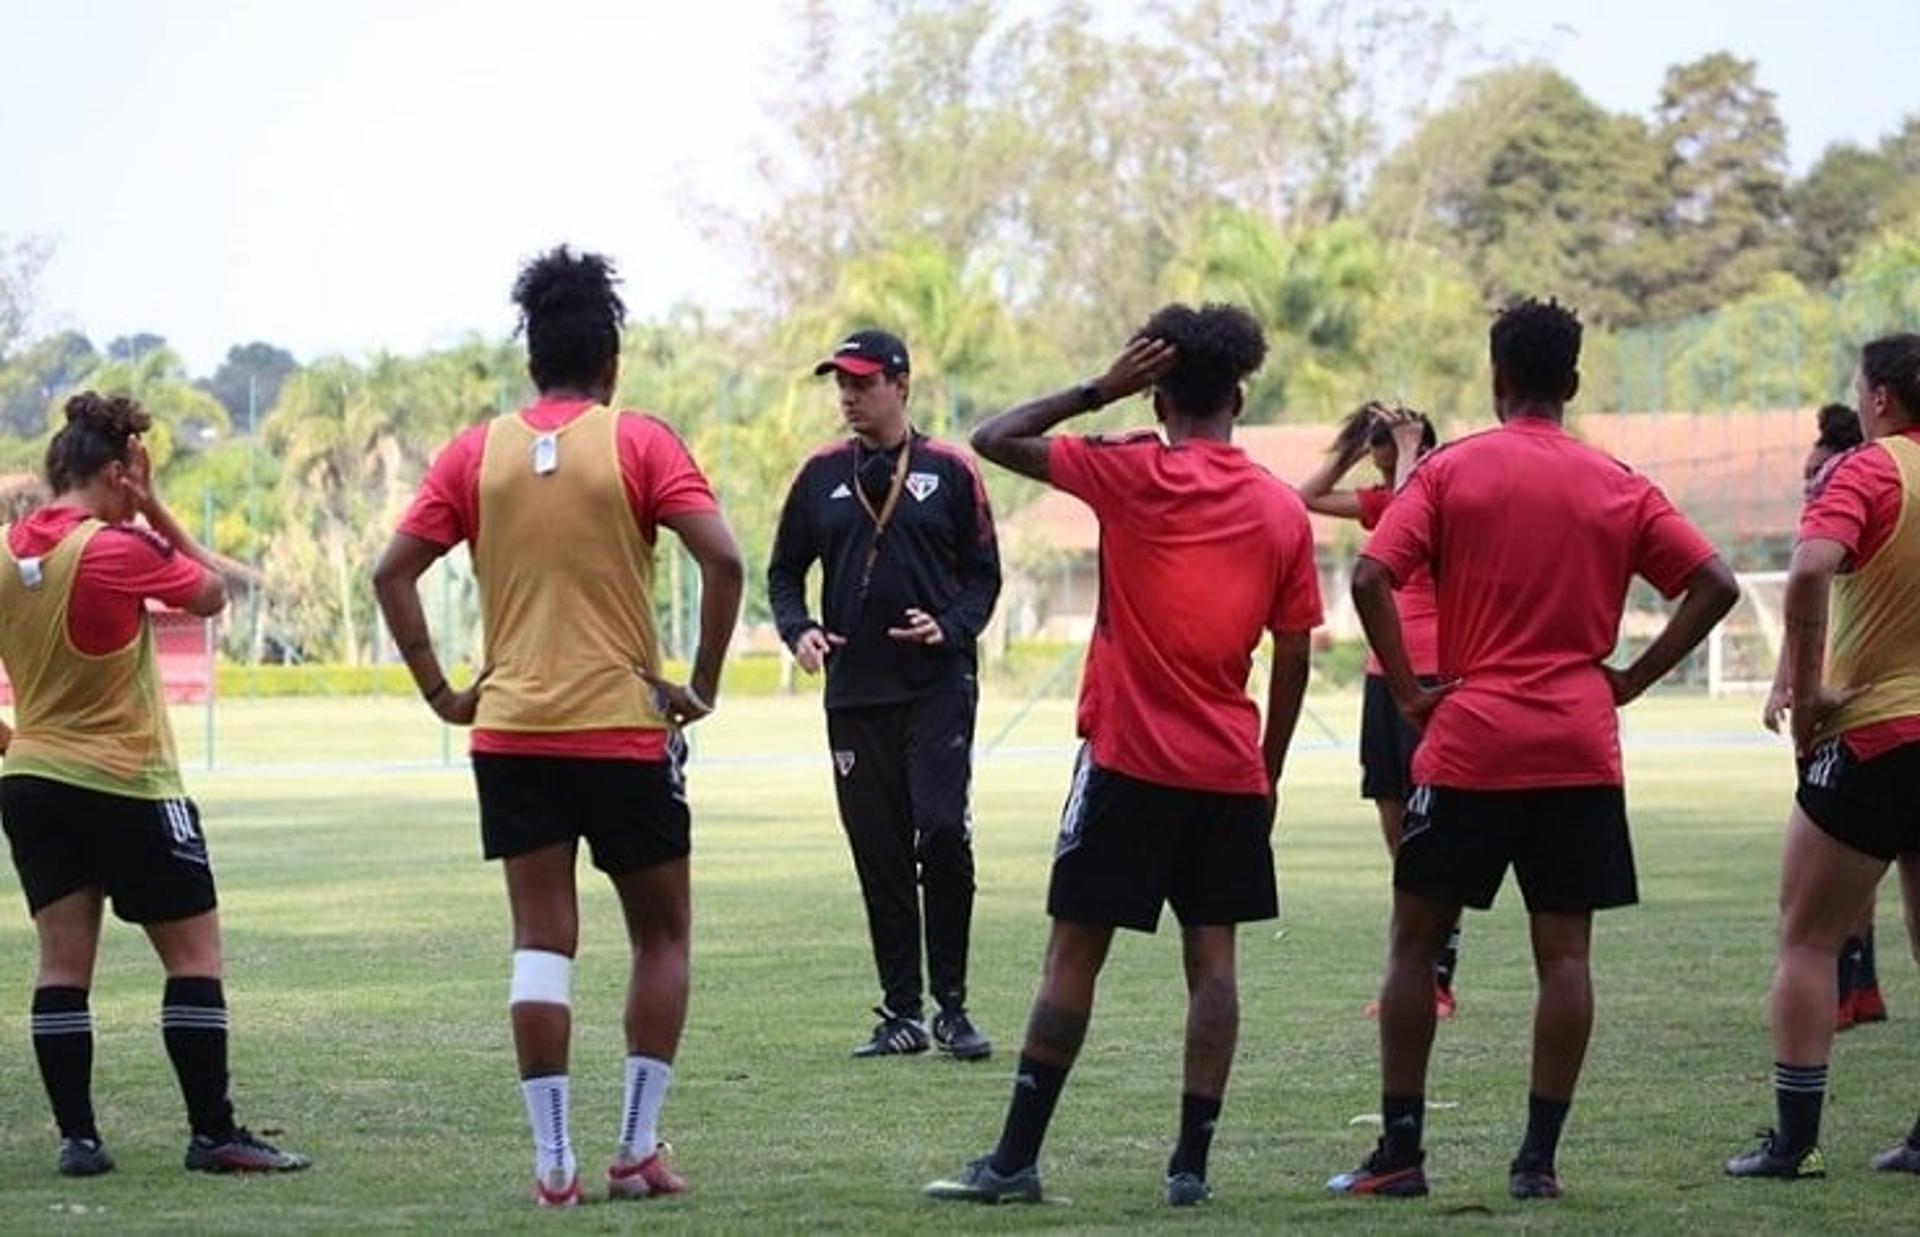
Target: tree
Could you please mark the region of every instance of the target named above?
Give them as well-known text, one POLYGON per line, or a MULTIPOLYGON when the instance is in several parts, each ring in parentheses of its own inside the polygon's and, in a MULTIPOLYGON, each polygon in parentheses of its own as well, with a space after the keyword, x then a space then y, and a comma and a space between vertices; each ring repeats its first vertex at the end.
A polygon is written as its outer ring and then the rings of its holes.
POLYGON ((282 382, 299 367, 294 356, 286 350, 261 341, 230 347, 222 364, 202 386, 224 406, 237 424, 246 424, 250 410, 257 419, 273 407, 282 382))
POLYGON ((1666 202, 1659 185, 1663 169, 1659 150, 1641 120, 1607 113, 1557 71, 1531 65, 1484 75, 1464 83, 1454 105, 1432 117, 1380 171, 1368 215, 1389 234, 1410 240, 1431 236, 1462 249, 1488 302, 1499 303, 1517 295, 1558 295, 1597 323, 1634 323, 1646 316, 1646 267, 1659 261, 1666 202))
POLYGON ((1669 200, 1662 269, 1658 270, 1647 302, 1654 316, 1675 317, 1704 311, 1736 300, 1786 264, 1786 139, 1772 92, 1759 86, 1755 63, 1721 51, 1668 70, 1656 112, 1656 136, 1666 158, 1664 184, 1669 200))
POLYGON ((52 243, 44 237, 10 238, 0 233, 0 362, 7 359, 13 347, 24 335, 33 311, 37 279, 52 255, 52 243))
POLYGON ((106 355, 110 361, 122 363, 137 362, 148 354, 165 348, 167 344, 165 337, 147 332, 140 332, 116 337, 107 344, 106 355))
POLYGON ((99 363, 99 355, 86 335, 73 331, 65 331, 41 340, 15 354, 10 362, 0 367, 0 432, 26 438, 38 438, 47 428, 48 407, 69 392, 99 363))
MULTIPOLYGON (((187 379, 183 363, 169 348, 140 349, 134 359, 110 360, 86 372, 83 385, 107 394, 126 394, 139 401, 155 420, 145 439, 154 467, 163 478, 176 456, 185 457, 213 446, 232 429, 225 407, 187 379)), ((48 426, 62 425, 64 392, 56 395, 44 413, 48 426)))
POLYGON ((1883 231, 1920 221, 1920 115, 1915 115, 1871 152, 1843 142, 1829 147, 1804 179, 1789 188, 1787 202, 1798 242, 1792 254, 1795 271, 1810 282, 1825 283, 1837 279, 1857 252, 1883 231))

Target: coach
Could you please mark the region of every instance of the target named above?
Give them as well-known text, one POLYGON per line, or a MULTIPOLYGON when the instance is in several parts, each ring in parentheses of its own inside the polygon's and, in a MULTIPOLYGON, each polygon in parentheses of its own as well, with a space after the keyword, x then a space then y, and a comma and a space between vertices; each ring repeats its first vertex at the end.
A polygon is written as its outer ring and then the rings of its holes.
POLYGON ((910 428, 910 362, 905 344, 886 331, 864 330, 847 337, 814 371, 834 375, 849 437, 817 452, 801 468, 786 498, 768 571, 771 602, 781 637, 808 674, 826 667, 825 704, 839 810, 862 889, 883 997, 877 1027, 854 1054, 865 1058, 927 1051, 920 955, 924 897, 925 946, 934 1002, 931 1042, 959 1059, 984 1059, 992 1048, 965 1013, 966 977, 974 882, 969 795, 977 694, 975 645, 999 595, 1000 569, 989 505, 978 473, 969 457, 910 428), (808 612, 805 576, 816 559, 823 569, 822 616, 808 612))

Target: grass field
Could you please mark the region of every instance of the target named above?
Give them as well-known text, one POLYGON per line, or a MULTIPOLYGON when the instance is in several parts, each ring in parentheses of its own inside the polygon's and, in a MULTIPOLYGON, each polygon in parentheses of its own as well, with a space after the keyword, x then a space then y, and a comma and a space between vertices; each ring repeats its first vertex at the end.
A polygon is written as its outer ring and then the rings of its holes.
MULTIPOLYGON (((1000 1049, 986 1066, 929 1058, 867 1063, 847 1059, 875 997, 859 899, 835 818, 817 704, 738 699, 702 733, 694 771, 696 962, 690 1019, 664 1126, 695 1189, 676 1201, 540 1216, 528 1204, 529 1151, 504 1014, 508 923, 497 871, 481 861, 465 769, 439 766, 440 734, 409 701, 232 701, 218 715, 219 770, 199 773, 200 715, 177 718, 221 879, 241 1118, 316 1156, 312 1173, 270 1181, 191 1178, 180 1170, 184 1120, 156 1031, 160 972, 135 931, 111 925, 95 989, 97 1102, 121 1170, 95 1182, 53 1176, 54 1137, 27 1043, 33 944, 10 868, 0 883, 0 1190, 0 1231, 288 1231, 370 1226, 441 1230, 606 1229, 645 1224, 740 1232, 1191 1228, 1213 1232, 1293 1228, 1872 1231, 1920 1228, 1920 1179, 1874 1179, 1865 1158, 1912 1123, 1920 1092, 1920 979, 1905 958, 1891 884, 1880 915, 1884 983, 1894 1021, 1840 1040, 1825 1141, 1833 1179, 1797 1186, 1723 1181, 1718 1164, 1771 1117, 1764 996, 1771 965, 1778 844, 1791 771, 1783 749, 1753 740, 1755 703, 1662 698, 1635 706, 1627 734, 1643 906, 1603 917, 1597 935, 1598 1029, 1560 1159, 1569 1197, 1523 1208, 1505 1198, 1505 1168, 1523 1122, 1531 983, 1517 893, 1467 924, 1459 1019, 1441 1029, 1429 1099, 1433 1198, 1413 1204, 1328 1200, 1320 1183, 1358 1160, 1377 1132, 1356 1119, 1377 1109, 1377 1047, 1361 1008, 1376 988, 1384 940, 1386 863, 1344 739, 1297 752, 1287 776, 1278 840, 1284 918, 1242 933, 1243 1038, 1212 1167, 1219 1198, 1201 1216, 1166 1214, 1157 1187, 1177 1116, 1182 998, 1175 936, 1123 936, 1108 967, 1086 1052, 1068 1087, 1042 1166, 1059 1205, 980 1211, 921 1202, 917 1187, 991 1145, 1045 933, 1042 895, 1068 760, 1069 706, 1049 701, 1021 720, 977 770, 975 793, 979 871, 973 1007, 1000 1049)), ((618 1116, 624 952, 616 908, 605 884, 583 869, 584 925, 576 982, 575 1131, 586 1171, 598 1176, 618 1116)), ((1309 702, 1336 735, 1354 733, 1351 698, 1309 702)), ((981 739, 1000 733, 1011 705, 988 703, 981 739)))

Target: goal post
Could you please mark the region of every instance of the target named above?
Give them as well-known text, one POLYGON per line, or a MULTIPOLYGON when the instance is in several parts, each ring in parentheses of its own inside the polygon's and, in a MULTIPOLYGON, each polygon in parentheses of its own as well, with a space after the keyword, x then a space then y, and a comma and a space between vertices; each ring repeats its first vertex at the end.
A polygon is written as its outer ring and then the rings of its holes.
POLYGON ((1736 573, 1740 596, 1733 609, 1709 636, 1707 650, 1709 692, 1713 696, 1762 694, 1769 688, 1783 642, 1783 605, 1787 573, 1783 571, 1736 573))

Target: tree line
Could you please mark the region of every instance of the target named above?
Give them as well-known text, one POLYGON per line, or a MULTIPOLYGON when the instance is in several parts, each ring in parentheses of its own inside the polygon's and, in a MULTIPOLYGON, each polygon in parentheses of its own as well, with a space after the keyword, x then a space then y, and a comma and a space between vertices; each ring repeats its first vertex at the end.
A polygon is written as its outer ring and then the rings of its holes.
MULTIPOLYGON (((1871 147, 1833 146, 1800 178, 1789 173, 1784 122, 1756 64, 1721 52, 1671 68, 1644 113, 1610 113, 1553 68, 1525 62, 1459 72, 1478 55, 1443 13, 1417 4, 1203 0, 1118 26, 1081 0, 1018 17, 998 0, 883 0, 860 9, 809 0, 796 6, 796 68, 770 102, 784 139, 760 158, 757 209, 706 211, 713 238, 751 254, 756 296, 740 311, 686 304, 628 327, 620 400, 658 413, 685 435, 727 506, 750 556, 762 562, 791 471, 837 424, 832 398, 808 376, 819 350, 857 325, 886 324, 914 349, 916 417, 932 432, 956 434, 1007 400, 1081 375, 1166 298, 1234 299, 1270 331, 1271 357, 1249 394, 1250 420, 1331 418, 1365 397, 1392 397, 1471 421, 1484 403, 1484 326, 1489 310, 1515 293, 1551 294, 1579 308, 1589 325, 1587 406, 1692 408, 1816 402, 1841 394, 1851 348, 1865 332, 1920 323, 1920 114, 1871 147), (1447 99, 1423 97, 1438 80, 1459 81, 1447 99)), ((215 546, 260 570, 259 603, 228 637, 233 654, 357 660, 376 650, 366 572, 436 447, 462 426, 521 404, 530 394, 517 345, 486 337, 425 354, 297 359, 269 342, 237 344, 212 374, 195 378, 158 333, 95 343, 76 331, 33 335, 31 296, 44 245, 0 241, 0 470, 31 471, 64 395, 82 386, 131 392, 157 415, 154 451, 164 492, 190 518, 210 508, 215 546)), ((1003 512, 1026 497, 1021 483, 994 479, 1003 512)), ((645 286, 646 254, 623 254, 628 279, 645 286)))

